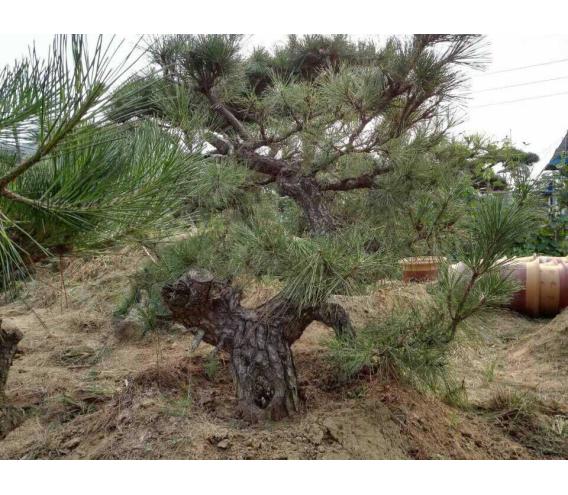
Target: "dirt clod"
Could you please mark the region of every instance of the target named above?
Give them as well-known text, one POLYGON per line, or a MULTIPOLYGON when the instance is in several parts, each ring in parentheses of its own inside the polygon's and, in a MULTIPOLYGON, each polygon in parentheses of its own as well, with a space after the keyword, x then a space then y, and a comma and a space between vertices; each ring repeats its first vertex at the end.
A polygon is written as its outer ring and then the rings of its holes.
POLYGON ((231 445, 228 439, 224 439, 217 443, 217 447, 220 449, 224 450, 228 449, 231 445))

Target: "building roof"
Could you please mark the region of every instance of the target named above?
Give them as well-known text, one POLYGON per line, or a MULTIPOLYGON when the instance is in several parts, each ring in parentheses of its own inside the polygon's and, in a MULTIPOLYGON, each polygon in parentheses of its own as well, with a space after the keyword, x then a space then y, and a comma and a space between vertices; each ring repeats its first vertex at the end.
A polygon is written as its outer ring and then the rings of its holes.
POLYGON ((551 159, 547 165, 546 164, 545 170, 557 170, 557 166, 560 165, 568 164, 568 131, 560 144, 555 151, 551 159))

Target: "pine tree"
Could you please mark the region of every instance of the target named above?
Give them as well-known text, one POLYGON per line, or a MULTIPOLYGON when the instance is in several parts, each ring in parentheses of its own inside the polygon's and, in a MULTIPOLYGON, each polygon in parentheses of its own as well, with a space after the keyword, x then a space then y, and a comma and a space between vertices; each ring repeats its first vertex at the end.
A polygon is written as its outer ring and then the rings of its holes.
POLYGON ((452 138, 437 150, 438 159, 445 162, 452 162, 460 167, 465 166, 469 171, 475 188, 486 192, 507 190, 515 187, 515 178, 521 175, 530 175, 531 167, 540 160, 537 154, 530 152, 526 152, 515 147, 509 139, 497 142, 481 135, 467 135, 460 139, 452 138), (501 165, 501 171, 497 172, 496 167, 501 165))
MULTIPOLYGON (((259 48, 244 56, 239 35, 175 35, 156 38, 148 45, 153 66, 146 78, 132 79, 122 90, 152 81, 152 90, 138 101, 123 101, 118 91, 110 116, 118 122, 129 122, 150 114, 167 131, 183 139, 185 149, 207 156, 192 185, 193 196, 188 195, 187 208, 201 216, 199 232, 162 254, 159 266, 150 267, 140 277, 156 307, 170 312, 173 318, 194 330, 196 337, 229 354, 240 410, 247 419, 280 418, 298 411, 300 404, 291 347, 311 322, 318 319, 335 329, 338 339, 353 339, 353 329, 348 314, 331 296, 356 292, 394 269, 396 257, 412 244, 389 231, 391 214, 383 207, 407 179, 416 184, 440 164, 432 152, 454 121, 453 109, 467 78, 462 68, 483 65, 482 37, 466 35, 417 35, 406 38, 390 37, 382 47, 369 42, 355 43, 346 36, 290 36, 286 45, 271 52, 259 48), (234 278, 270 276, 283 290, 259 308, 247 309, 240 304, 241 291, 232 285, 234 278)), ((448 200, 436 202, 440 215, 431 219, 431 235, 416 240, 433 250, 438 238, 437 232, 452 222, 447 203, 463 201, 463 190, 448 188, 448 200)), ((422 196, 424 205, 435 198, 424 196, 425 188, 418 185, 415 200, 422 196)), ((438 176, 436 191, 440 193, 443 177, 438 176)))
POLYGON ((291 198, 301 209, 312 233, 332 232, 341 222, 333 213, 333 205, 344 192, 373 189, 380 177, 393 171, 388 155, 401 138, 427 134, 433 142, 452 122, 447 117, 452 105, 459 97, 466 78, 462 67, 479 67, 483 63, 482 37, 469 35, 418 35, 408 38, 389 38, 381 48, 370 42, 355 43, 345 36, 290 36, 286 45, 271 53, 261 47, 245 57, 240 48, 241 37, 236 35, 174 35, 155 39, 149 49, 160 75, 155 71, 150 79, 157 80, 154 97, 150 95, 132 108, 117 101, 114 117, 124 121, 125 116, 152 113, 186 135, 188 147, 205 144, 212 154, 236 162, 254 174, 257 188, 269 186, 280 195, 291 198), (201 133, 197 136, 190 134, 197 118, 201 121, 201 133), (167 94, 168 105, 156 103, 156 92, 161 102, 167 94))

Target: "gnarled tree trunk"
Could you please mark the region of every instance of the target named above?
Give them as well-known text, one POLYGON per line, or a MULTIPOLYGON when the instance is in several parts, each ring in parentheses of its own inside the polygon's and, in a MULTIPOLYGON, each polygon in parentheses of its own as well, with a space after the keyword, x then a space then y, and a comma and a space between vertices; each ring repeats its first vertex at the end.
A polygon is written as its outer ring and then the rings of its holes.
POLYGON ((309 228, 312 233, 320 234, 332 231, 337 227, 336 222, 331 213, 325 199, 324 194, 315 179, 308 177, 287 177, 285 176, 278 179, 279 188, 281 193, 293 199, 301 208, 308 222, 309 228))
POLYGON ((163 300, 172 313, 173 319, 198 332, 199 338, 221 350, 229 352, 231 370, 235 381, 239 412, 248 420, 255 421, 265 418, 277 420, 297 412, 300 406, 296 373, 290 345, 300 337, 307 326, 314 320, 321 321, 334 328, 341 337, 352 336, 352 327, 348 316, 341 306, 334 304, 325 304, 320 307, 301 310, 278 296, 255 309, 247 309, 240 305, 240 293, 223 280, 217 279, 207 271, 192 269, 174 283, 164 286, 162 292, 163 300))
POLYGON ((3 328, 1 318, 0 320, 0 440, 4 438, 9 432, 20 424, 23 418, 23 414, 21 410, 11 406, 6 403, 5 388, 10 367, 19 342, 23 337, 20 331, 16 328, 3 328))

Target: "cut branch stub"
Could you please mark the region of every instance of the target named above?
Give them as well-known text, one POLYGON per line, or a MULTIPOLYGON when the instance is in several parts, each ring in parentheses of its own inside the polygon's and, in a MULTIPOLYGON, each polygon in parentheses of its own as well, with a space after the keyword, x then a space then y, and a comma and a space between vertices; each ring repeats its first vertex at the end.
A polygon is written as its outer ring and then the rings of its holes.
POLYGON ((321 320, 343 335, 352 335, 352 330, 348 315, 340 306, 331 304, 301 310, 296 306, 278 296, 255 309, 244 308, 240 303, 240 292, 229 285, 227 281, 221 280, 204 270, 192 269, 173 283, 163 287, 162 294, 165 305, 171 310, 173 319, 187 327, 201 329, 204 341, 229 354, 231 371, 235 382, 239 411, 246 420, 255 421, 266 418, 277 420, 298 412, 300 407, 296 373, 291 348, 292 343, 300 337, 307 326, 314 320, 321 320))
POLYGON ((4 389, 7 381, 8 373, 10 367, 19 342, 23 337, 21 331, 15 327, 2 324, 2 320, 0 318, 0 405, 4 397, 4 389))
POLYGON ((5 437, 7 433, 19 425, 23 419, 23 414, 21 410, 6 404, 5 387, 8 377, 8 373, 13 361, 17 346, 23 336, 19 329, 2 325, 2 321, 0 318, 0 440, 5 437))

